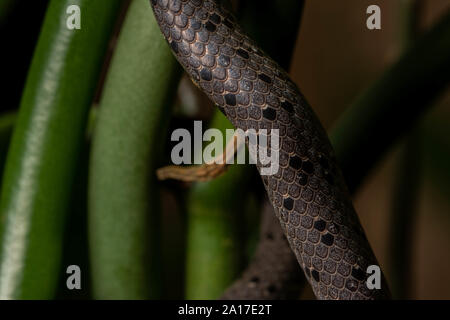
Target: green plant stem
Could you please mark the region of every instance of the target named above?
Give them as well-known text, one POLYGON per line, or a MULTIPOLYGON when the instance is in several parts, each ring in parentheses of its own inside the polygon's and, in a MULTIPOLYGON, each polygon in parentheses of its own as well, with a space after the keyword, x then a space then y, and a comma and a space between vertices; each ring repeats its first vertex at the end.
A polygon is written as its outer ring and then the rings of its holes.
POLYGON ((147 0, 133 0, 130 6, 125 19, 107 77, 102 98, 100 103, 96 127, 94 131, 92 153, 90 163, 89 192, 89 237, 94 299, 139 299, 160 298, 161 293, 160 238, 159 240, 160 199, 155 173, 160 157, 170 114, 172 102, 180 72, 178 66, 161 34, 147 0))
POLYGON ((27 80, 16 125, 8 153, 0 200, 1 223, 0 230, 1 247, 0 252, 0 299, 48 299, 54 296, 58 282, 65 217, 67 213, 80 150, 83 140, 88 111, 91 104, 99 78, 102 62, 121 2, 117 0, 53 0, 49 5, 41 33, 27 80), (74 4, 80 5, 82 15, 82 30, 70 30, 66 27, 67 7, 74 4))
POLYGON ((427 108, 448 85, 450 72, 450 12, 447 12, 440 21, 430 31, 425 34, 385 73, 364 93, 357 100, 341 117, 331 132, 330 137, 346 179, 348 187, 352 191, 356 190, 366 173, 395 141, 403 134, 408 131, 427 108))
MULTIPOLYGON (((194 184, 187 200, 187 237, 186 260, 186 284, 185 293, 187 299, 216 299, 238 274, 242 266, 243 258, 240 234, 243 226, 238 223, 244 213, 241 208, 247 194, 249 175, 248 166, 236 165, 231 165, 225 174, 209 182, 194 184)), ((231 124, 222 114, 216 113, 210 127, 221 129, 233 128, 231 124)))
MULTIPOLYGON (((252 176, 248 166, 236 165, 231 165, 226 174, 212 181, 203 183, 196 183, 193 187, 187 203, 186 291, 186 299, 217 299, 238 275, 242 265, 244 253, 243 239, 241 233, 244 227, 238 222, 243 220, 244 211, 242 204, 247 201, 252 176)), ((295 42, 302 9, 303 1, 294 0, 280 1, 243 1, 238 13, 245 29, 269 54, 273 55, 284 68, 288 67, 295 42), (271 14, 271 32, 283 34, 283 42, 278 38, 269 36, 265 31, 260 29, 262 20, 271 14), (256 12, 255 5, 259 5, 265 10, 256 12), (273 31, 274 26, 279 29, 273 31)), ((230 122, 217 110, 210 126, 224 132, 228 128, 233 128, 230 122)))

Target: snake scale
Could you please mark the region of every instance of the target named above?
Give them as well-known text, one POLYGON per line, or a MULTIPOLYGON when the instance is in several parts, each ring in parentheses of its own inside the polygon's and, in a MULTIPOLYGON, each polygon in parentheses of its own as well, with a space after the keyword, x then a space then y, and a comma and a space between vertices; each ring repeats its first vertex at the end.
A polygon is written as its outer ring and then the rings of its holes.
MULTIPOLYGON (((313 111, 297 87, 282 68, 262 51, 243 31, 229 12, 217 0, 149 0, 157 21, 164 36, 177 59, 197 86, 210 98, 236 127, 245 131, 249 129, 266 129, 270 137, 273 129, 277 129, 280 137, 279 156, 279 170, 275 174, 261 176, 269 198, 284 233, 317 298, 322 299, 385 299, 391 296, 383 274, 381 274, 381 289, 367 289, 366 282, 368 275, 365 271, 369 265, 378 265, 352 204, 349 194, 326 133, 313 111)), ((263 165, 257 162, 257 167, 260 172, 263 165)))

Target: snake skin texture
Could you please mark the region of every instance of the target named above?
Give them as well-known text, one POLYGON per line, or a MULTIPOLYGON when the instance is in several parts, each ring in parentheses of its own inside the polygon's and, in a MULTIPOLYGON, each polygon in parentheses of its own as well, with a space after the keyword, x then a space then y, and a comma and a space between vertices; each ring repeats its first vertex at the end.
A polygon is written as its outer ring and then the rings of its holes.
MULTIPOLYGON (((279 162, 280 167, 276 174, 262 177, 268 195, 286 237, 318 299, 389 299, 389 290, 382 274, 381 289, 369 290, 366 285, 367 274, 366 270, 369 265, 378 265, 355 211, 325 131, 303 96, 284 70, 261 50, 241 29, 232 15, 223 8, 219 2, 211 0, 149 0, 163 34, 176 57, 194 82, 220 109, 235 127, 245 131, 249 129, 266 129, 270 137, 273 129, 278 129, 280 137, 279 162)), ((261 172, 261 163, 256 165, 261 172)))
POLYGON ((294 255, 289 247, 285 236, 279 225, 271 204, 266 199, 264 206, 261 219, 260 240, 251 262, 240 278, 229 287, 221 298, 225 300, 270 300, 293 299, 298 298, 301 290, 304 287, 305 279, 294 255))

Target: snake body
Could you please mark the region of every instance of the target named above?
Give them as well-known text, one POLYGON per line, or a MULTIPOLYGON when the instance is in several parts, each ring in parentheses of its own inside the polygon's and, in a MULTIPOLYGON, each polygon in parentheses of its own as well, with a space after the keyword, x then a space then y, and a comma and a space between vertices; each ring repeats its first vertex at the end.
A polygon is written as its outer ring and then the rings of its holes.
MULTIPOLYGON (((369 275, 365 272, 369 265, 378 265, 352 204, 349 194, 326 133, 313 111, 297 87, 282 68, 262 51, 243 31, 230 13, 215 0, 149 0, 163 35, 177 59, 197 86, 210 98, 236 127, 245 131, 249 129, 267 129, 269 137, 274 129, 278 129, 280 138, 279 159, 279 171, 272 175, 261 175, 271 203, 285 235, 317 298, 322 299, 387 299, 390 294, 383 274, 381 274, 381 289, 368 289, 366 282, 369 275)), ((256 167, 261 171, 262 166, 259 162, 256 167)))

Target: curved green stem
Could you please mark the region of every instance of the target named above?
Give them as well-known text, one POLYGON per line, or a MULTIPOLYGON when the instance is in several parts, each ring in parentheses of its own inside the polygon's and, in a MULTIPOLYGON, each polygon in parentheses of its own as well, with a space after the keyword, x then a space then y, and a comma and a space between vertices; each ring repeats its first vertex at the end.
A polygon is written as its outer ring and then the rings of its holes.
POLYGON ((7 159, 0 199, 1 224, 0 229, 1 246, 0 251, 0 299, 47 299, 54 296, 59 277, 60 259, 65 217, 67 213, 81 145, 83 140, 88 111, 91 104, 99 78, 102 62, 121 2, 117 0, 53 0, 49 5, 24 92, 7 159), (69 30, 66 25, 68 5, 77 4, 81 9, 82 17, 82 30, 69 30))
POLYGON ((161 271, 159 249, 159 191, 156 181, 155 172, 159 157, 162 153, 161 142, 164 138, 170 113, 179 73, 179 68, 161 34, 147 0, 136 0, 131 3, 122 28, 105 85, 93 138, 93 144, 90 162, 89 193, 89 238, 94 297, 98 299, 141 299, 158 298, 161 294, 161 271))
MULTIPOLYGON (((249 176, 248 166, 236 165, 231 165, 227 173, 209 182, 195 184, 192 189, 187 202, 187 237, 186 260, 186 299, 216 299, 238 274, 242 266, 242 248, 240 235, 243 226, 238 224, 244 214, 242 207, 247 195, 249 176)), ((210 127, 221 129, 233 128, 230 122, 222 114, 216 113, 210 127)))

